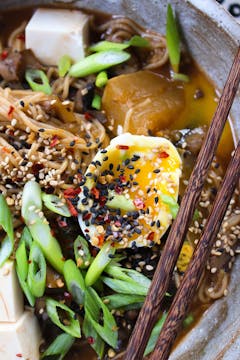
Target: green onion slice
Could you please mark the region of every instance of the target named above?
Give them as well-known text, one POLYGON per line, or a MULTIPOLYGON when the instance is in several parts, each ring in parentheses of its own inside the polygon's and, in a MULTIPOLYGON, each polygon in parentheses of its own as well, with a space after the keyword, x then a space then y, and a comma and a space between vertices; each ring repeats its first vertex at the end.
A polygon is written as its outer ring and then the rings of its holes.
POLYGON ((52 92, 51 85, 50 87, 49 81, 46 75, 42 70, 28 69, 25 73, 25 77, 29 85, 33 91, 40 91, 48 95, 50 95, 52 92), (38 82, 41 81, 41 83, 38 82))
POLYGON ((27 282, 21 278, 21 274, 19 273, 19 269, 17 266, 16 270, 19 281, 21 288, 25 295, 31 307, 32 305, 32 308, 35 304, 36 299, 34 295, 32 293, 29 288, 29 286, 27 282))
POLYGON ((179 69, 180 57, 180 38, 178 30, 177 25, 173 12, 172 8, 170 4, 168 4, 167 11, 166 33, 166 39, 170 62, 175 73, 178 73, 179 69))
POLYGON ((27 280, 28 285, 31 292, 35 297, 40 297, 44 295, 46 284, 46 277, 47 273, 46 262, 43 254, 40 247, 39 246, 36 242, 33 242, 30 251, 29 260, 29 264, 27 280))
POLYGON ((65 55, 64 55, 59 59, 58 66, 58 72, 60 77, 64 77, 67 73, 69 70, 71 66, 72 61, 70 57, 71 56, 65 55))
POLYGON ((183 326, 186 327, 190 326, 194 321, 194 316, 191 314, 189 314, 183 321, 183 326))
POLYGON ((14 234, 12 216, 10 210, 6 201, 3 195, 1 193, 0 195, 0 225, 6 233, 6 235, 0 245, 0 267, 1 267, 11 254, 13 250, 14 240, 14 234))
POLYGON ((111 256, 114 255, 116 249, 110 244, 112 243, 105 243, 91 264, 86 274, 85 281, 86 286, 90 286, 94 284, 100 276, 103 271, 107 265, 108 265, 111 260, 111 256))
POLYGON ((43 192, 42 195, 42 199, 44 204, 47 208, 53 212, 65 217, 71 217, 71 214, 69 210, 67 205, 57 196, 53 194, 47 194, 43 192))
MULTIPOLYGON (((97 354, 99 359, 102 359, 104 355, 105 343, 103 340, 96 331, 90 320, 90 315, 86 314, 85 315, 82 329, 85 336, 91 346, 95 351, 97 354)), ((97 315, 94 317, 96 318, 99 316, 97 315)))
POLYGON ((169 208, 169 209, 174 220, 176 218, 179 208, 179 206, 176 200, 171 196, 164 194, 162 194, 161 197, 162 202, 170 207, 169 208))
POLYGON ((27 254, 26 245, 24 241, 20 241, 19 245, 16 251, 15 258, 16 256, 16 267, 18 270, 19 276, 24 280, 26 280, 27 279, 29 263, 28 265, 28 258, 27 254))
MULTIPOLYGON (((127 294, 120 293, 122 294, 117 293, 119 294, 115 294, 106 296, 102 299, 103 301, 109 309, 109 310, 120 309, 127 309, 125 308, 137 309, 141 308, 142 305, 145 299, 145 296, 141 295, 127 294)), ((130 283, 129 286, 131 287, 130 283)))
POLYGON ((21 211, 25 222, 32 236, 33 240, 37 242, 46 258, 53 267, 55 269, 60 273, 62 273, 64 264, 62 251, 58 242, 57 239, 52 236, 51 230, 46 218, 42 212, 42 205, 41 192, 40 185, 34 181, 30 181, 25 184, 23 191, 22 200, 22 207, 21 211))
POLYGON ((96 73, 106 69, 112 66, 117 65, 126 61, 130 58, 130 54, 126 52, 117 50, 111 50, 107 51, 103 51, 88 56, 78 62, 71 67, 69 71, 69 75, 75 77, 82 77, 96 73))
POLYGON ((64 333, 57 336, 57 337, 50 345, 41 356, 41 359, 48 358, 46 357, 54 356, 54 359, 59 360, 63 360, 65 356, 72 346, 75 340, 75 338, 70 335, 66 333, 64 333))
POLYGON ((90 287, 87 289, 85 299, 85 312, 89 320, 96 331, 101 338, 108 344, 115 349, 117 346, 117 341, 118 335, 116 322, 113 316, 107 307, 102 301, 94 289, 90 287), (103 316, 103 325, 99 324, 100 317, 101 311, 103 316))
POLYGON ((189 82, 190 81, 189 76, 186 75, 181 73, 177 73, 173 72, 172 77, 173 80, 177 80, 185 82, 189 82))
POLYGON ((75 240, 74 243, 74 253, 76 262, 78 267, 82 269, 88 268, 92 260, 91 252, 90 254, 88 243, 84 238, 79 235, 75 240))
POLYGON ((63 273, 69 293, 73 296, 73 298, 78 305, 83 305, 84 301, 85 291, 85 286, 84 279, 81 273, 81 272, 73 260, 69 259, 64 264, 63 273))
POLYGON ((108 80, 108 76, 106 71, 101 71, 97 76, 95 81, 95 85, 100 88, 106 85, 106 84, 108 80))
POLYGON ((46 308, 48 315, 54 324, 56 325, 68 334, 74 337, 79 338, 81 337, 80 326, 79 321, 75 319, 75 313, 67 306, 53 299, 47 297, 46 302, 46 308), (63 310, 64 314, 65 312, 66 318, 62 320, 64 321, 65 319, 66 324, 63 323, 60 318, 58 313, 58 309, 63 310))
POLYGON ((94 95, 91 105, 93 109, 94 107, 96 110, 100 110, 101 108, 101 96, 97 94, 94 95))
POLYGON ((152 331, 144 353, 144 356, 146 356, 153 351, 160 333, 161 330, 166 319, 167 315, 167 313, 163 313, 161 317, 158 321, 154 327, 152 331))
POLYGON ((138 47, 148 47, 149 45, 149 41, 146 39, 138 35, 134 35, 130 40, 123 43, 120 43, 108 41, 101 41, 93 45, 89 48, 90 51, 95 52, 106 51, 113 50, 117 50, 119 51, 124 50, 131 46, 138 47))

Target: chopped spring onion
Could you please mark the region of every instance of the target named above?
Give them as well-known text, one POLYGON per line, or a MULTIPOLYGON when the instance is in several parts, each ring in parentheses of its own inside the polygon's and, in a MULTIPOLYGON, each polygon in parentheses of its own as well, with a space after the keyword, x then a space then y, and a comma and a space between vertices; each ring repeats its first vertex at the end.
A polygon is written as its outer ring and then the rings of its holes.
POLYGON ((28 285, 31 292, 35 297, 40 297, 44 295, 46 284, 46 277, 47 273, 46 262, 43 254, 41 249, 37 243, 33 242, 30 250, 29 259, 29 264, 27 280, 28 285))
POLYGON ((110 263, 105 269, 104 271, 109 275, 116 279, 117 279, 132 283, 132 282, 136 282, 146 288, 146 292, 149 289, 151 282, 147 277, 135 270, 126 268, 123 268, 119 266, 113 265, 110 263))
POLYGON ((33 91, 39 91, 45 93, 45 94, 50 95, 52 92, 51 85, 50 87, 49 81, 46 75, 42 70, 28 69, 25 73, 25 77, 29 85, 33 91), (41 81, 41 83, 38 82, 41 81))
POLYGON ((41 356, 41 359, 43 359, 54 356, 54 359, 59 360, 63 360, 65 356, 72 346, 75 340, 72 336, 66 333, 64 333, 57 336, 57 337, 50 345, 41 356))
POLYGON ((163 314, 159 320, 157 322, 154 327, 152 331, 144 353, 144 356, 146 356, 153 351, 160 333, 161 330, 166 319, 167 315, 167 313, 163 313, 163 314))
MULTIPOLYGON (((81 337, 80 326, 79 321, 75 319, 75 313, 67 306, 53 299, 47 297, 46 302, 46 308, 48 316, 49 316, 53 323, 63 330, 65 332, 74 337, 79 338, 81 337), (61 321, 61 320, 58 313, 58 309, 61 309, 64 314, 67 317, 61 321)), ((61 314, 61 319, 63 315, 63 314, 61 314)))
POLYGON ((92 101, 91 106, 97 110, 100 110, 101 108, 101 96, 97 94, 95 94, 92 101))
POLYGON ((59 59, 58 66, 58 72, 60 77, 64 77, 66 75, 70 68, 72 63, 72 61, 70 57, 71 56, 65 55, 64 55, 59 59))
POLYGON ((64 261, 63 260, 63 255, 59 244, 57 240, 52 236, 51 229, 42 211, 42 206, 41 191, 40 186, 37 182, 33 181, 28 181, 25 185, 23 190, 22 201, 22 207, 21 212, 25 222, 33 238, 33 240, 37 242, 46 258, 53 267, 55 269, 62 274, 64 261))
POLYGON ((11 254, 13 250, 14 240, 14 234, 12 216, 10 210, 6 201, 3 195, 1 193, 0 195, 0 225, 6 233, 6 235, 0 246, 0 267, 1 267, 11 254))
POLYGON ((75 258, 77 265, 78 268, 84 269, 88 267, 90 265, 92 257, 90 253, 88 243, 84 238, 79 235, 75 240, 74 243, 74 252, 75 258))
POLYGON ((65 217, 71 217, 71 214, 66 203, 64 203, 62 199, 61 199, 57 196, 53 194, 47 194, 42 192, 42 199, 44 204, 47 208, 53 212, 65 217))
POLYGON ((179 69, 180 57, 180 38, 177 26, 176 20, 174 16, 172 8, 170 4, 168 4, 167 11, 166 33, 166 39, 170 62, 174 72, 178 73, 179 69))
POLYGON ((117 50, 111 50, 107 51, 103 51, 89 55, 72 66, 69 71, 69 75, 75 77, 81 77, 97 73, 110 67, 121 63, 126 61, 130 58, 130 54, 126 52, 117 50))
POLYGON ((86 292, 84 308, 85 308, 85 312, 89 320, 96 331, 101 338, 108 344, 115 349, 117 346, 117 341, 118 335, 116 322, 112 314, 93 288, 89 287, 86 292), (103 318, 103 325, 99 324, 101 313, 103 318))
POLYGON ((111 260, 111 256, 114 254, 116 249, 110 244, 112 243, 105 243, 91 264, 86 274, 85 281, 86 286, 90 286, 94 284, 100 276, 103 271, 107 265, 108 265, 111 260))
POLYGON ((130 40, 123 43, 119 43, 108 41, 101 41, 95 44, 90 47, 90 51, 95 52, 105 51, 112 50, 122 50, 126 49, 131 46, 140 47, 147 47, 150 45, 149 44, 148 40, 138 35, 134 35, 130 40))
POLYGON ((118 194, 114 191, 109 191, 109 197, 107 203, 106 201, 106 206, 107 206, 114 209, 121 209, 127 211, 132 211, 136 210, 136 208, 132 200, 125 197, 125 195, 118 194))
POLYGON ((102 281, 109 287, 116 292, 126 294, 130 294, 146 296, 148 291, 147 292, 146 288, 136 282, 129 282, 117 279, 110 278, 108 277, 102 276, 102 281))
POLYGON ((95 85, 100 88, 106 85, 106 84, 108 80, 107 72, 105 71, 101 71, 97 76, 95 81, 95 85))
POLYGON ((194 213, 193 218, 194 221, 199 219, 200 215, 198 209, 195 209, 194 213))
POLYGON ((84 303, 85 287, 84 279, 80 271, 77 266, 73 260, 69 259, 64 263, 63 274, 66 282, 67 288, 69 292, 72 296, 75 301, 78 305, 83 305, 84 303))
POLYGON ((27 278, 29 265, 28 260, 26 245, 24 241, 20 241, 19 245, 16 251, 15 258, 16 256, 16 266, 18 270, 19 276, 24 280, 28 279, 27 278))
POLYGON ((190 78, 189 80, 189 76, 186 75, 181 73, 175 73, 175 71, 172 75, 172 79, 175 80, 177 80, 185 82, 189 82, 190 78))
MULTIPOLYGON (((91 347, 94 349, 97 354, 99 359, 102 359, 104 355, 105 343, 103 340, 96 331, 91 322, 90 317, 89 315, 85 313, 82 330, 91 347)), ((94 318, 98 318, 99 315, 93 314, 95 315, 94 318)))
POLYGON ((162 202, 170 207, 169 208, 169 209, 174 220, 176 218, 179 208, 179 206, 176 200, 171 196, 164 194, 162 194, 161 197, 162 202))
POLYGON ((102 299, 107 306, 110 310, 118 309, 122 309, 129 308, 131 305, 131 309, 140 309, 145 299, 145 296, 141 295, 127 294, 118 294, 120 293, 106 296, 102 299))

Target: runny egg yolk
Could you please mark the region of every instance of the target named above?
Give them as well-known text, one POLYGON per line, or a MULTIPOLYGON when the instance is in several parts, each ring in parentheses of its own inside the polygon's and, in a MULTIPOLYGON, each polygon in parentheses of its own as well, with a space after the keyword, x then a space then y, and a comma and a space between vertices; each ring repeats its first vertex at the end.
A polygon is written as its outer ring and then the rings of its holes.
POLYGON ((95 246, 100 248, 106 241, 112 242, 116 247, 121 248, 139 246, 151 246, 155 243, 160 243, 160 239, 172 222, 172 215, 170 204, 178 201, 179 179, 181 175, 181 159, 174 145, 168 140, 164 138, 133 135, 127 133, 114 138, 107 148, 99 151, 89 166, 85 175, 85 182, 81 189, 78 206, 79 214, 79 224, 86 238, 95 246), (171 200, 166 202, 166 198, 171 200))

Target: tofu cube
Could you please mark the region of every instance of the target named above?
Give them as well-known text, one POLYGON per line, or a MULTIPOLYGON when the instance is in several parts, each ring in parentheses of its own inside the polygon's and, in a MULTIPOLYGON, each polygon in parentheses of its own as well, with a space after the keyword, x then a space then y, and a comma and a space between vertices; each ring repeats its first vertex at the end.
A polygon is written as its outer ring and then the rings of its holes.
POLYGON ((38 323, 36 318, 31 310, 28 310, 23 313, 19 320, 15 323, 0 323, 0 359, 8 360, 12 360, 21 358, 23 360, 39 360, 39 348, 41 340, 41 335, 38 323))
POLYGON ((0 268, 0 323, 5 322, 14 322, 18 320, 22 314, 24 310, 23 300, 23 296, 21 288, 20 288, 15 268, 14 262, 9 260, 0 268))
POLYGON ((26 48, 30 48, 41 62, 46 65, 57 65, 60 58, 64 55, 69 55, 74 63, 85 57, 85 51, 88 44, 88 37, 89 17, 78 10, 56 9, 47 9, 39 8, 34 14, 27 25, 25 30, 26 48))

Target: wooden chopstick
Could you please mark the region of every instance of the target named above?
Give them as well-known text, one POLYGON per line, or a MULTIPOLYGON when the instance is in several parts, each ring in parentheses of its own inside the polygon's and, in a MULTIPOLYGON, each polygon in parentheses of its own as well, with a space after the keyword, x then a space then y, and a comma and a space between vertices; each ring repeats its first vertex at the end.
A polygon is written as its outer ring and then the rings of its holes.
POLYGON ((220 227, 229 203, 233 194, 235 187, 240 176, 240 142, 239 142, 227 170, 221 187, 217 194, 214 204, 203 233, 195 250, 193 257, 183 278, 180 286, 176 294, 173 302, 171 306, 167 317, 165 321, 155 348, 149 360, 165 360, 168 358, 171 348, 181 324, 187 313, 190 304, 195 293, 212 247, 220 227))
POLYGON ((124 360, 139 360, 143 358, 143 354, 153 327, 159 317, 161 302, 168 288, 170 279, 191 220, 193 216, 196 204, 199 198, 209 168, 213 159, 218 144, 238 87, 240 79, 240 49, 239 47, 225 85, 214 116, 211 123, 201 149, 195 166, 192 173, 186 190, 182 199, 180 208, 177 216, 171 227, 166 243, 156 269, 154 275, 149 291, 139 315, 125 353, 124 360))

